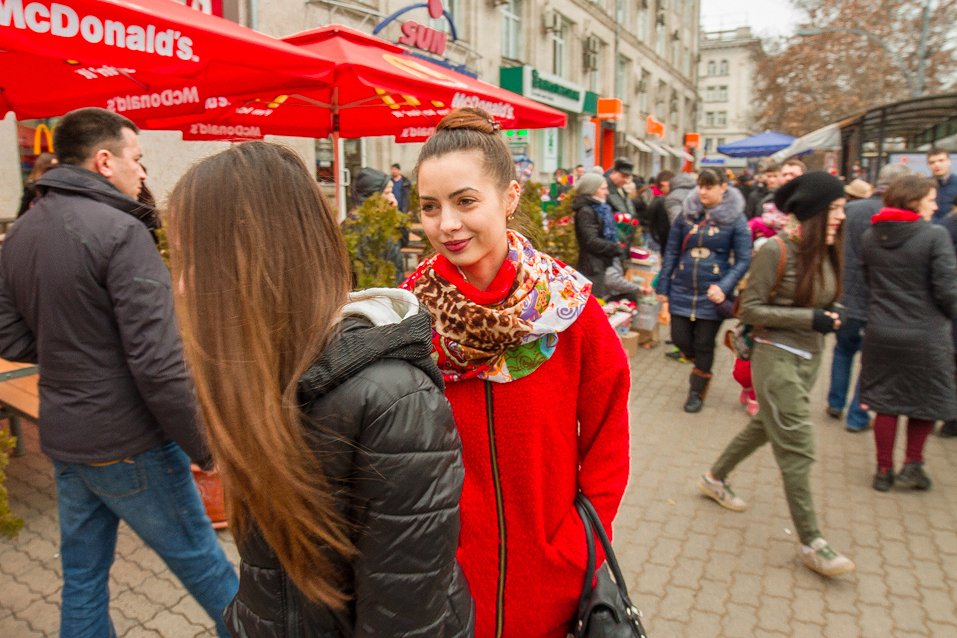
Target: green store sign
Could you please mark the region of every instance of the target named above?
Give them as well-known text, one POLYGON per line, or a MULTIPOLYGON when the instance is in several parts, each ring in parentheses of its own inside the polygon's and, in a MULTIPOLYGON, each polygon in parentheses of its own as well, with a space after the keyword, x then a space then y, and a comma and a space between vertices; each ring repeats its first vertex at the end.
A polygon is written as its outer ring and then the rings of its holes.
POLYGON ((597 95, 560 77, 540 71, 528 65, 514 67, 500 67, 500 86, 506 89, 547 105, 572 113, 596 113, 597 95))

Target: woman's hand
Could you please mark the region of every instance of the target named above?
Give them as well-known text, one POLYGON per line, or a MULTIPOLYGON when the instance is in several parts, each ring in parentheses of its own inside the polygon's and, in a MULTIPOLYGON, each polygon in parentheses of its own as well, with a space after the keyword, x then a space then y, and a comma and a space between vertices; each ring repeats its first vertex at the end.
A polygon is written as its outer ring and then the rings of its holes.
POLYGON ((708 287, 707 293, 707 297, 713 304, 718 305, 724 302, 726 298, 726 296, 722 289, 716 284, 713 284, 708 287))

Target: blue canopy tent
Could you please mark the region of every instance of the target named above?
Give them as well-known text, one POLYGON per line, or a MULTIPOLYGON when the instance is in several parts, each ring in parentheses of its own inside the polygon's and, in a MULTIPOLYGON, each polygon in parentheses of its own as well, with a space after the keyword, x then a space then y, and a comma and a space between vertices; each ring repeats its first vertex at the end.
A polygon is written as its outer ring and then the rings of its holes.
POLYGON ((791 145, 796 138, 779 132, 768 131, 758 134, 716 147, 718 152, 731 157, 761 157, 768 156, 791 145))

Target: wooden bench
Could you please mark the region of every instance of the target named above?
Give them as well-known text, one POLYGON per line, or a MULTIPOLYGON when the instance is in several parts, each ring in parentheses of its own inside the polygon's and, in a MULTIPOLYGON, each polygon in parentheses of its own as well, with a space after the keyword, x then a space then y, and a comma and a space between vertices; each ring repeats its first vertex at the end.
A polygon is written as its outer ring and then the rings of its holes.
POLYGON ((15 456, 21 456, 24 452, 24 446, 21 431, 21 419, 26 419, 34 423, 38 423, 39 411, 38 380, 38 369, 36 365, 11 362, 0 358, 0 419, 7 418, 10 422, 11 434, 16 437, 15 456))

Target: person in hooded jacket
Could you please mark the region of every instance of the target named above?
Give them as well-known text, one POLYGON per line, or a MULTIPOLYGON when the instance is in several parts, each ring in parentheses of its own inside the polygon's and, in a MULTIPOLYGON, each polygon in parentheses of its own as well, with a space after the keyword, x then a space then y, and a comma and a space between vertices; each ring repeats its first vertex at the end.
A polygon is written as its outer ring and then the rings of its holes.
POLYGON ((230 525, 241 553, 240 590, 224 614, 231 635, 244 638, 471 637, 474 611, 468 587, 455 555, 459 534, 459 501, 464 475, 459 436, 442 393, 443 381, 431 358, 431 322, 409 292, 371 289, 347 297, 350 267, 334 216, 299 156, 282 146, 251 141, 201 161, 183 176, 169 196, 170 242, 178 314, 211 449, 222 477, 230 525))
POLYGON ((579 490, 591 501, 609 533, 629 476, 629 365, 621 344, 592 293, 590 283, 582 274, 539 251, 506 224, 519 204, 521 191, 512 169, 512 158, 495 121, 484 110, 463 107, 446 115, 421 151, 416 169, 424 233, 438 254, 424 262, 402 286, 412 291, 434 318, 433 347, 463 443, 465 479, 461 502, 462 530, 458 555, 476 601, 476 635, 481 638, 565 638, 572 627, 583 586, 588 557, 584 527, 574 505, 579 490))
POLYGON ((672 223, 681 213, 685 199, 695 187, 697 175, 690 173, 679 173, 670 178, 670 187, 667 194, 654 198, 649 206, 648 217, 649 233, 663 252, 667 244, 667 240, 672 223))
POLYGON ((951 338, 951 320, 957 317, 957 263, 949 233, 931 222, 937 209, 935 184, 932 180, 909 174, 890 183, 883 195, 884 207, 873 217, 861 243, 860 254, 864 277, 868 288, 867 327, 864 334, 860 391, 862 405, 875 412, 874 429, 877 457, 877 471, 873 480, 874 490, 887 491, 893 486, 926 490, 932 485, 923 468, 923 448, 936 420, 950 420, 957 417, 957 394, 953 342, 951 338), (907 440, 905 462, 899 474, 894 476, 893 452, 900 415, 907 416, 907 440))
POLYGON ((626 250, 618 241, 616 225, 612 208, 607 202, 608 192, 607 180, 600 175, 590 173, 582 176, 576 185, 572 208, 574 212, 574 223, 579 252, 577 270, 592 282, 595 296, 605 298, 609 292, 605 286, 605 272, 617 259, 625 256, 626 250))
POLYGON ((716 338, 722 322, 727 315, 724 308, 738 283, 747 271, 752 251, 751 237, 744 214, 744 199, 736 188, 729 187, 726 176, 720 171, 704 168, 698 177, 696 189, 685 199, 683 212, 671 227, 658 279, 657 290, 660 302, 669 301, 672 340, 686 358, 695 362, 689 380, 689 393, 683 410, 692 413, 701 411, 711 377, 716 338))

